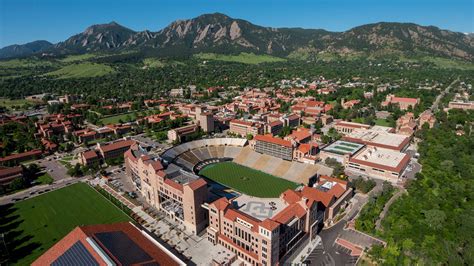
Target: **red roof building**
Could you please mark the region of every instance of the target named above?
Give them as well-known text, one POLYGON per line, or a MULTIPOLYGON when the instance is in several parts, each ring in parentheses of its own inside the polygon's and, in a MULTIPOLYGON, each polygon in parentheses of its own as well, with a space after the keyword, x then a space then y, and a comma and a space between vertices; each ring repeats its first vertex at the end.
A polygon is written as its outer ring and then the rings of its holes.
POLYGON ((54 265, 161 265, 186 265, 177 252, 168 249, 161 243, 142 230, 130 223, 123 223, 83 226, 77 227, 32 263, 33 266, 54 265))

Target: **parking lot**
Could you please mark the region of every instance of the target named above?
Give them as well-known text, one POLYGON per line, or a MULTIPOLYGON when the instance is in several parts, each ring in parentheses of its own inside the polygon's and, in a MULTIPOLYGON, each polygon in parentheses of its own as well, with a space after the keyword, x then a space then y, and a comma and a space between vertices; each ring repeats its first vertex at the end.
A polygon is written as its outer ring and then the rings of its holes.
POLYGON ((161 143, 154 140, 148 137, 144 134, 138 134, 140 135, 132 136, 131 138, 137 141, 142 145, 146 147, 151 147, 151 149, 162 150, 168 149, 170 146, 169 144, 165 143, 161 143))

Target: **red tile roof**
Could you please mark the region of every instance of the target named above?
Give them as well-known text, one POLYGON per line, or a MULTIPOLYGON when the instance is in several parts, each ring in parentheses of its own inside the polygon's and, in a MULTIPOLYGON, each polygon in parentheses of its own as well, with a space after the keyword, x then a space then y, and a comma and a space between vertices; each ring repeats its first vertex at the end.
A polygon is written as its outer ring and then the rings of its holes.
POLYGON ((91 150, 83 152, 83 157, 87 160, 95 158, 99 157, 98 156, 96 152, 97 151, 91 150))
POLYGON ((107 152, 132 146, 136 142, 133 140, 121 140, 123 141, 118 141, 114 143, 106 145, 101 146, 100 148, 104 153, 107 152))
POLYGON ((238 124, 248 126, 252 126, 253 124, 253 122, 240 120, 234 119, 229 122, 231 123, 238 124))
POLYGON ((163 265, 178 265, 183 262, 177 260, 170 255, 169 251, 153 242, 129 222, 98 225, 92 225, 77 227, 37 259, 32 265, 49 265, 62 255, 73 245, 79 240, 87 250, 101 266, 106 264, 106 263, 93 247, 88 243, 87 238, 93 239, 104 252, 118 265, 120 265, 120 263, 114 255, 116 255, 103 244, 95 235, 99 233, 112 232, 122 232, 133 242, 141 248, 144 252, 148 254, 152 259, 146 263, 151 263, 163 265))
POLYGON ((268 135, 256 135, 255 138, 257 141, 268 142, 266 143, 271 143, 282 146, 289 147, 291 148, 292 146, 291 142, 283 139, 274 137, 270 134, 266 134, 268 135))
POLYGON ((189 186, 192 190, 196 190, 202 187, 207 185, 207 182, 202 178, 200 178, 196 180, 190 183, 189 182, 189 186))
POLYGON ((211 203, 211 205, 213 205, 219 210, 225 210, 230 204, 226 198, 224 197, 221 198, 211 203))
POLYGON ((393 97, 392 100, 392 102, 401 102, 410 103, 414 104, 418 102, 418 99, 416 98, 397 97, 393 97))
POLYGON ((165 179, 164 182, 166 184, 173 188, 182 192, 183 190, 183 185, 175 182, 173 180, 169 179, 165 179))
POLYGON ((285 208, 272 218, 275 221, 282 224, 286 224, 296 217, 297 218, 301 218, 307 213, 299 203, 293 203, 285 208))
POLYGON ((6 177, 19 174, 23 172, 23 168, 20 166, 14 166, 16 167, 11 167, 7 168, 1 167, 0 170, 0 178, 6 177))
POLYGON ((266 219, 260 223, 260 226, 270 231, 272 231, 276 228, 280 226, 281 225, 277 222, 267 218, 268 219, 266 219))
POLYGON ((29 157, 38 156, 42 154, 42 151, 37 149, 35 150, 33 150, 17 154, 13 154, 2 158, 0 158, 0 162, 22 159, 29 157))
POLYGON ((310 130, 305 128, 302 128, 298 130, 293 130, 293 131, 288 137, 295 139, 298 143, 299 142, 306 139, 310 138, 311 136, 310 130))

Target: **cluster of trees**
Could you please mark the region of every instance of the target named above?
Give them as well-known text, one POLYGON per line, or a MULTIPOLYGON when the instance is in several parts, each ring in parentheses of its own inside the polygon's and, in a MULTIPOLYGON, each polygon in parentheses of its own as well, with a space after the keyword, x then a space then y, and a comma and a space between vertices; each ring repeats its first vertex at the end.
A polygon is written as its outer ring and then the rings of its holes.
POLYGON ((356 190, 361 192, 365 194, 369 192, 376 186, 376 182, 374 180, 370 179, 365 179, 361 177, 360 177, 350 181, 350 186, 355 188, 356 190))
POLYGON ((375 226, 376 222, 379 218, 379 216, 383 209, 385 205, 389 200, 392 196, 395 190, 393 186, 388 182, 384 181, 382 191, 376 195, 370 198, 366 205, 361 210, 355 224, 356 229, 362 231, 373 234, 375 233, 375 226))
POLYGON ((433 265, 474 265, 474 248, 473 244, 474 236, 474 180, 474 134, 470 131, 474 121, 474 111, 466 112, 452 109, 449 114, 442 112, 437 114, 439 124, 431 129, 424 128, 420 135, 422 141, 419 146, 420 160, 423 166, 422 172, 417 175, 417 179, 408 186, 408 193, 392 204, 388 214, 382 222, 383 232, 376 232, 386 240, 388 244, 386 248, 376 247, 369 252, 376 261, 391 265, 412 265, 416 264, 433 265), (455 135, 459 128, 464 130, 465 135, 455 135))
POLYGON ((334 169, 332 175, 338 177, 345 177, 344 170, 344 166, 334 158, 326 158, 325 163, 328 166, 334 169))
POLYGON ((2 143, 2 147, 0 148, 2 156, 7 156, 13 153, 19 153, 35 149, 41 148, 42 146, 38 139, 34 137, 36 130, 33 120, 29 120, 25 123, 11 122, 4 124, 0 126, 0 139, 2 143))
MULTIPOLYGON (((459 70, 447 69, 438 69, 428 65, 424 65, 417 67, 408 67, 398 64, 393 61, 360 59, 347 61, 342 60, 309 62, 296 60, 252 65, 218 61, 213 61, 203 64, 201 60, 191 58, 181 60, 181 64, 166 64, 162 67, 156 68, 141 69, 142 61, 133 61, 122 60, 111 62, 116 70, 115 74, 111 74, 99 77, 74 79, 56 79, 52 77, 37 75, 24 75, 28 71, 23 68, 17 69, 17 73, 10 78, 0 80, 0 97, 21 98, 27 95, 49 92, 59 95, 66 93, 87 95, 87 103, 96 103, 103 98, 108 99, 114 97, 121 101, 135 101, 139 97, 149 98, 153 96, 164 96, 169 89, 195 84, 199 88, 206 88, 212 86, 266 87, 275 85, 275 81, 297 77, 313 80, 323 76, 329 79, 341 80, 342 84, 349 81, 354 77, 361 77, 363 81, 377 84, 396 81, 403 81, 403 86, 407 88, 414 88, 420 83, 435 80, 443 83, 453 76, 458 74, 459 70), (379 62, 383 67, 377 66, 379 62)), ((347 99, 362 99, 361 91, 374 89, 369 87, 364 89, 345 89, 339 93, 332 95, 317 95, 318 99, 328 101, 339 101, 343 96, 347 99)), ((375 97, 374 102, 379 102, 385 96, 381 95, 375 97)), ((205 94, 205 97, 212 97, 216 94, 205 94)))
POLYGON ((326 144, 326 143, 330 143, 338 140, 342 138, 342 135, 337 132, 335 128, 334 129, 333 127, 328 130, 327 134, 323 134, 321 137, 321 141, 326 144))
POLYGON ((36 179, 38 179, 41 170, 39 166, 38 165, 33 163, 27 166, 21 166, 23 169, 23 176, 15 179, 9 184, 7 185, 0 185, 0 195, 5 193, 12 192, 27 188, 31 186, 36 179))

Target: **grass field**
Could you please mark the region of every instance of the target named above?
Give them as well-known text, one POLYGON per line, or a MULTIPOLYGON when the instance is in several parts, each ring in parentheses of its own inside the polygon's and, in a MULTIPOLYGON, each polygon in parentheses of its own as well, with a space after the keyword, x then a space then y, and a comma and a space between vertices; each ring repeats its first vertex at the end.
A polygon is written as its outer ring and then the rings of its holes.
POLYGON ((376 125, 383 126, 385 126, 390 127, 390 123, 385 119, 375 119, 374 121, 376 125))
POLYGON ((4 107, 10 110, 17 109, 23 109, 22 107, 26 104, 34 105, 34 103, 29 101, 25 99, 17 99, 11 100, 13 99, 0 98, 0 106, 4 107))
POLYGON ((131 119, 131 121, 135 120, 136 118, 136 114, 134 113, 127 113, 125 114, 121 114, 105 117, 99 120, 99 122, 103 123, 105 125, 110 124, 114 124, 119 123, 119 120, 121 120, 124 122, 130 122, 128 121, 127 121, 127 117, 131 119))
POLYGON ((54 182, 54 180, 51 176, 50 174, 46 173, 43 174, 36 179, 39 183, 44 185, 45 184, 50 184, 54 182))
POLYGON ((6 205, 0 206, 0 233, 5 233, 5 240, 10 252, 10 257, 12 264, 19 265, 28 265, 78 225, 112 223, 124 221, 129 221, 129 217, 89 186, 83 183, 79 183, 56 191, 50 192, 40 196, 11 205, 6 205))
POLYGON ((160 68, 165 66, 165 63, 160 60, 161 59, 155 58, 146 58, 143 60, 143 64, 147 67, 152 68, 160 68))
POLYGON ((265 198, 279 197, 281 193, 288 189, 293 189, 297 187, 297 184, 284 179, 283 179, 231 162, 224 162, 216 164, 208 166, 198 173, 216 182, 229 187, 244 194, 265 198))
POLYGON ((53 62, 47 60, 31 59, 12 59, 10 60, 0 60, 0 68, 21 68, 19 67, 25 68, 43 66, 52 66, 53 62))
POLYGON ((413 63, 420 62, 428 62, 433 63, 436 67, 441 68, 448 68, 464 70, 473 70, 474 68, 474 63, 459 60, 453 59, 445 58, 430 56, 426 56, 418 58, 409 58, 401 56, 400 55, 399 60, 403 62, 409 62, 413 63))
POLYGON ((198 57, 196 58, 207 60, 215 60, 229 62, 235 62, 247 64, 256 64, 274 62, 283 62, 287 60, 285 59, 268 55, 258 55, 251 53, 241 53, 238 55, 228 55, 209 53, 201 53, 194 56, 198 57))
POLYGON ((89 59, 95 58, 99 56, 95 54, 83 54, 81 55, 71 55, 59 60, 60 61, 65 63, 69 63, 73 62, 82 61, 89 59))
POLYGON ((75 78, 94 77, 106 75, 114 72, 113 68, 109 66, 102 64, 98 64, 88 62, 73 64, 65 66, 63 68, 44 74, 50 76, 56 76, 59 78, 75 78))

